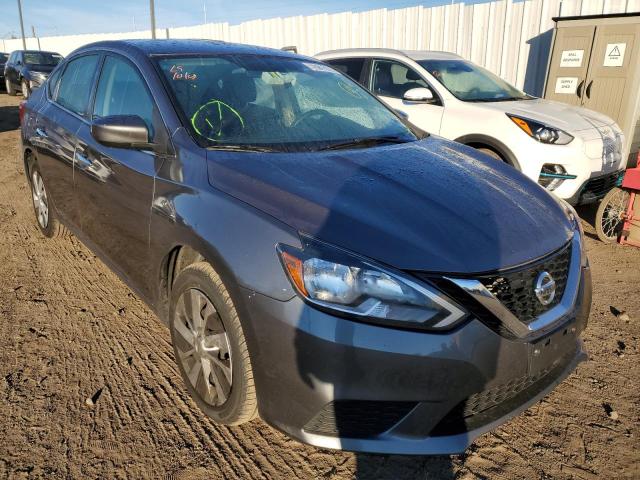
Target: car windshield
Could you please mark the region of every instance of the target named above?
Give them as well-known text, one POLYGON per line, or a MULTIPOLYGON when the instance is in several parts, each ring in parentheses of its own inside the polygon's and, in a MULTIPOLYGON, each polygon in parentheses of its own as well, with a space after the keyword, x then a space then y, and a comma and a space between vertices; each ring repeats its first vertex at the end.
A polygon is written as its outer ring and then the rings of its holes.
POLYGON ((524 100, 532 98, 509 84, 497 76, 485 69, 467 61, 455 60, 422 60, 417 62, 423 67, 457 98, 464 101, 475 102, 485 102, 519 100, 524 100))
POLYGON ((0 62, 5 63, 8 59, 9 55, 5 53, 0 53, 0 62))
POLYGON ((203 145, 212 148, 244 149, 259 148, 271 151, 305 151, 335 148, 358 148, 377 144, 412 141, 418 138, 397 117, 364 89, 347 77, 319 62, 274 56, 252 55, 220 55, 203 57, 158 58, 158 64, 186 122, 203 145))
POLYGON ((58 54, 47 52, 25 52, 23 55, 24 59, 24 63, 28 65, 39 65, 54 66, 58 64, 61 60, 62 56, 58 54))

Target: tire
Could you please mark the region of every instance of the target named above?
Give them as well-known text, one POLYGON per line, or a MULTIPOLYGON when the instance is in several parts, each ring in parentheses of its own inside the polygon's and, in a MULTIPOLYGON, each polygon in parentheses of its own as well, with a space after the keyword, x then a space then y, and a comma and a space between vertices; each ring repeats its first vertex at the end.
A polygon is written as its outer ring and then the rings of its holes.
POLYGON ((45 186, 39 169, 37 163, 33 163, 29 171, 29 183, 31 190, 32 202, 36 219, 36 223, 39 229, 45 237, 52 238, 59 237, 64 238, 68 237, 68 231, 64 225, 60 223, 56 216, 51 198, 47 194, 45 186))
POLYGON ((6 90, 8 95, 13 96, 17 95, 16 94, 16 91, 12 84, 11 83, 8 78, 5 78, 5 84, 6 90))
POLYGON ((171 294, 169 323, 176 362, 188 392, 201 410, 219 424, 238 425, 249 421, 257 416, 257 399, 248 349, 241 324, 231 298, 220 277, 207 262, 198 262, 187 267, 179 273, 173 285, 171 294))
POLYGON ((500 161, 506 162, 502 157, 502 156, 493 150, 489 148, 481 147, 479 147, 475 149, 477 150, 488 155, 493 158, 500 161))
POLYGON ((623 216, 626 210, 629 200, 630 195, 628 191, 615 187, 608 192, 601 202, 596 213, 595 223, 595 227, 598 238, 605 243, 613 243, 617 242, 618 237, 621 232, 624 223, 623 216))
POLYGON ((22 79, 21 84, 21 91, 24 98, 24 99, 28 99, 30 95, 30 89, 28 83, 25 79, 22 79))

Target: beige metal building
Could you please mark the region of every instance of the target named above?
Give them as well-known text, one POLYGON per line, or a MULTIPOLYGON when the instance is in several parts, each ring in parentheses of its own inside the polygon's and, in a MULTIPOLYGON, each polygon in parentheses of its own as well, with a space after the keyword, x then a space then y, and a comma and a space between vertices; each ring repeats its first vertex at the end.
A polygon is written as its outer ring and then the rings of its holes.
POLYGON ((629 159, 629 164, 635 165, 635 159, 640 148, 640 12, 636 13, 561 17, 553 18, 556 24, 547 74, 545 98, 591 109, 606 114, 618 123, 625 135, 625 154, 629 159))

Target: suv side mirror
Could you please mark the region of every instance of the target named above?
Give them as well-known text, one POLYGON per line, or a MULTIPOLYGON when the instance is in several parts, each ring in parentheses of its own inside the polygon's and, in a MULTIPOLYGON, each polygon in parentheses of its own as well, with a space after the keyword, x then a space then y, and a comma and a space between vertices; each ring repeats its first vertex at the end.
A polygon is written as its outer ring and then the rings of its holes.
POLYGON ((423 87, 409 89, 405 92, 403 98, 406 101, 412 102, 433 103, 435 102, 435 98, 431 89, 423 87))
POLYGON ((91 126, 91 134, 98 142, 107 146, 122 148, 137 149, 143 149, 155 147, 149 140, 149 130, 146 124, 142 118, 136 115, 114 115, 101 118, 95 119, 91 126))

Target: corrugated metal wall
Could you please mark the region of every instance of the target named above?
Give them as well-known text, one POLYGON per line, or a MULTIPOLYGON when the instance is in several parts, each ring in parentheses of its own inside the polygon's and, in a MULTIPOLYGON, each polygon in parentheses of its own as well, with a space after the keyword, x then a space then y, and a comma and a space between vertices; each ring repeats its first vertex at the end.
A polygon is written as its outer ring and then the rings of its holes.
MULTIPOLYGON (((421 6, 392 10, 382 9, 356 13, 350 12, 249 21, 236 25, 221 23, 157 30, 157 38, 188 38, 207 38, 280 48, 287 45, 296 45, 300 53, 312 55, 323 50, 352 47, 381 47, 405 49, 426 49, 452 51, 485 67, 531 94, 541 95, 552 38, 552 17, 640 11, 640 0, 529 0, 521 1, 501 0, 484 3, 468 4, 460 3, 428 8, 421 6)), ((57 51, 65 56, 79 46, 99 40, 133 38, 150 38, 150 30, 134 32, 50 37, 40 38, 41 49, 57 51)), ((20 39, 3 40, 2 50, 9 52, 23 47, 20 39)), ((27 48, 38 48, 36 39, 31 38, 27 40, 27 48)))

